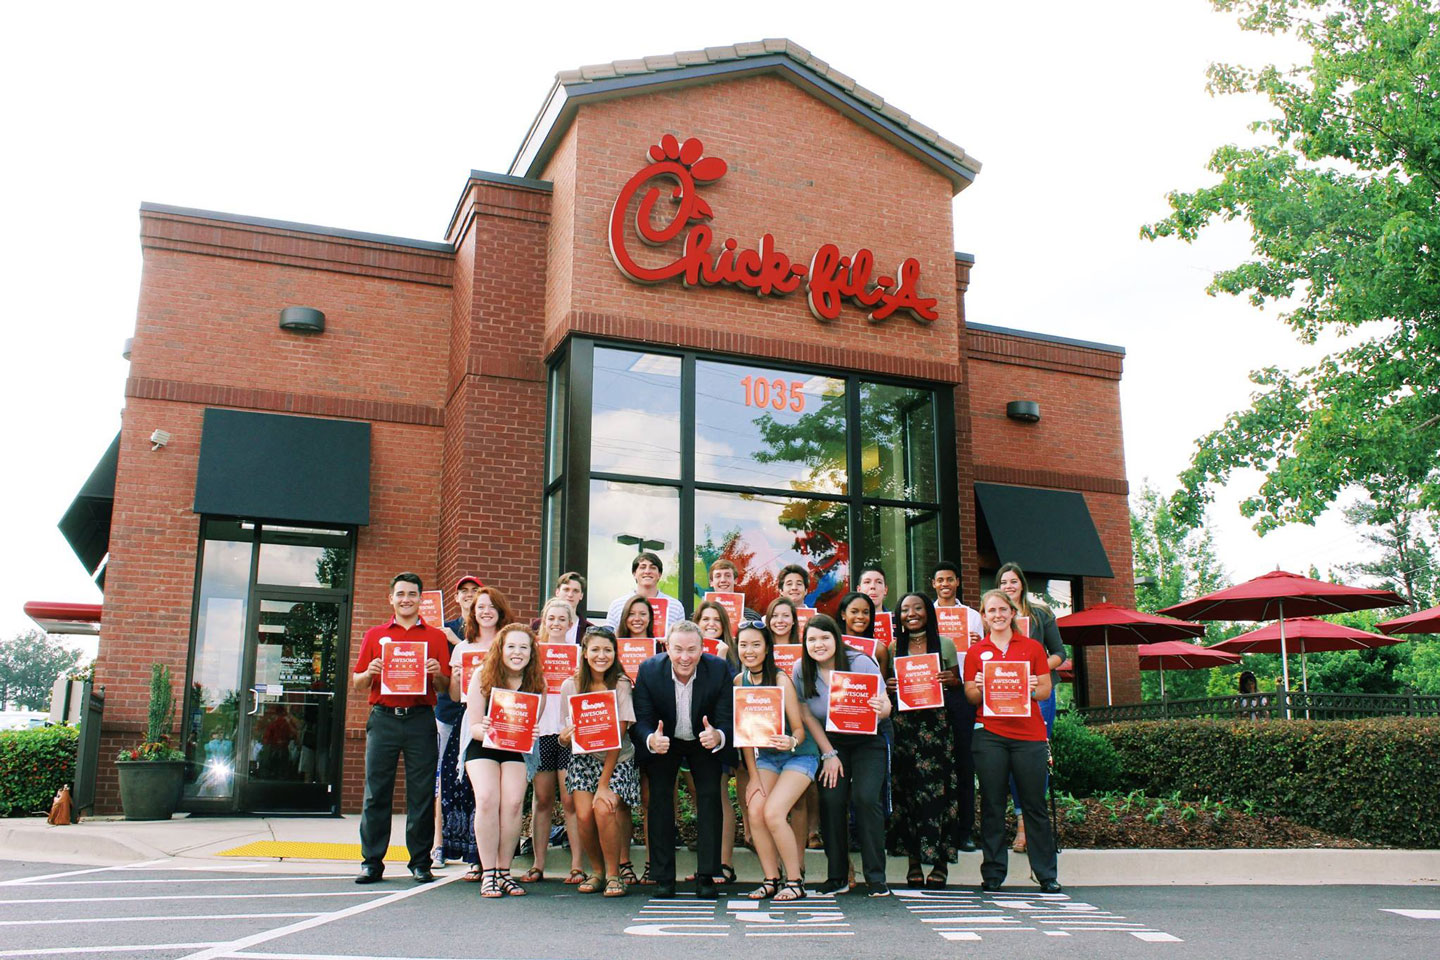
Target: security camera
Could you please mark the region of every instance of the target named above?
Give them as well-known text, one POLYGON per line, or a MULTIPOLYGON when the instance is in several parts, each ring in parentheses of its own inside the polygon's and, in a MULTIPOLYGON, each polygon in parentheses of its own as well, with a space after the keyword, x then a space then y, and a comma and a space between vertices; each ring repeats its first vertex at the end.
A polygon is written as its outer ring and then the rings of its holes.
POLYGON ((160 449, 168 444, 171 438, 171 433, 160 429, 155 429, 152 433, 149 439, 152 445, 152 451, 160 449))

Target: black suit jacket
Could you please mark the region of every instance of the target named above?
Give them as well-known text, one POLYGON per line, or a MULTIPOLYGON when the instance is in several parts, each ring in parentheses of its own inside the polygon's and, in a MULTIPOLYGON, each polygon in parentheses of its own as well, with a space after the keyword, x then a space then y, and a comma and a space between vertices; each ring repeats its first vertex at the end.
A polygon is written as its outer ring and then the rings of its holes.
MULTIPOLYGON (((639 665, 633 696, 636 720, 631 729, 636 747, 644 759, 650 756, 646 742, 659 723, 663 723, 665 735, 673 738, 676 730, 676 708, 674 678, 668 654, 658 654, 639 665)), ((712 727, 725 733, 725 746, 718 755, 722 762, 734 764, 732 717, 733 709, 732 691, 733 687, 732 674, 727 661, 709 654, 702 654, 697 665, 691 700, 691 725, 697 737, 703 730, 702 719, 707 718, 712 727)))

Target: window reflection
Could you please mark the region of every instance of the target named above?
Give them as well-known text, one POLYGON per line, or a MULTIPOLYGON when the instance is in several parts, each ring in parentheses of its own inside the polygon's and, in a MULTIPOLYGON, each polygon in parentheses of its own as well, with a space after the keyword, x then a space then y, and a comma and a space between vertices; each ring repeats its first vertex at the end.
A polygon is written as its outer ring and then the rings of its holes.
POLYGON ((569 391, 568 360, 550 372, 549 422, 547 427, 549 440, 548 451, 548 470, 546 479, 547 484, 560 476, 565 466, 564 458, 567 429, 566 415, 569 391))
POLYGON ((936 483, 935 428, 933 393, 926 390, 882 384, 864 383, 861 387, 861 428, 863 488, 864 495, 897 500, 933 501, 937 499, 936 483))
POLYGON ((593 472, 616 473, 668 479, 679 478, 680 426, 680 357, 604 348, 594 350, 594 372, 591 431, 591 468, 593 472))
POLYGON ((846 492, 846 408, 844 380, 747 365, 700 361, 696 370, 696 477, 698 481, 784 489, 800 492, 839 494, 846 492))
POLYGON ((602 613, 611 601, 634 592, 635 582, 631 573, 631 562, 643 549, 656 553, 663 561, 664 571, 659 585, 661 592, 679 598, 679 490, 671 487, 592 480, 590 486, 590 524, 588 548, 588 604, 602 613))
POLYGON ((227 798, 233 795, 233 767, 238 714, 241 705, 240 684, 252 549, 251 537, 234 523, 208 521, 205 535, 226 538, 204 540, 191 682, 190 713, 186 724, 185 747, 187 759, 186 796, 206 798, 227 798))
POLYGON ((866 529, 866 542, 870 557, 879 562, 885 568, 890 598, 897 598, 902 592, 915 591, 930 592, 929 567, 939 556, 939 513, 935 510, 872 506, 866 505, 862 514, 866 529))
POLYGON ((334 533, 325 531, 290 534, 263 527, 257 582, 273 585, 304 587, 343 588, 347 585, 350 559, 347 535, 338 532, 333 538, 315 535, 334 533), (332 539, 332 543, 324 544, 326 539, 332 539))
POLYGON ((763 612, 778 595, 777 574, 786 565, 799 564, 811 573, 807 604, 828 613, 847 588, 849 576, 848 508, 843 502, 773 496, 697 491, 695 505, 696 531, 696 601, 704 592, 710 565, 722 557, 735 563, 738 572, 737 585, 752 609, 763 612))

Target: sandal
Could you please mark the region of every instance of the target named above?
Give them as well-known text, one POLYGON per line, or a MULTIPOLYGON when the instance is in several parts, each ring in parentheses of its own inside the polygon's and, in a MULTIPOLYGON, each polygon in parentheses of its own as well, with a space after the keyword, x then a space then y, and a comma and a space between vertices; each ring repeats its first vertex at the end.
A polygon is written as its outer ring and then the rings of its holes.
POLYGON ((483 870, 483 878, 481 882, 481 888, 480 895, 484 898, 498 898, 503 896, 503 892, 500 888, 498 878, 500 870, 483 870))
POLYGON ((572 868, 568 876, 563 882, 565 885, 574 885, 583 884, 587 878, 586 872, 578 868, 572 868))
POLYGON ((925 886, 925 877, 923 867, 917 864, 907 872, 906 879, 906 885, 913 888, 925 886))
POLYGON ((466 873, 462 878, 462 882, 482 882, 485 872, 478 863, 470 865, 466 873))
POLYGON ((781 887, 779 877, 773 878, 766 878, 762 881, 761 885, 753 890, 748 894, 748 898, 756 901, 775 897, 781 887))
POLYGON ((773 902, 790 902, 806 899, 807 894, 802 881, 791 880, 786 882, 783 886, 773 897, 773 902))
POLYGON ((823 840, 821 836, 818 832, 811 832, 807 839, 806 848, 812 850, 824 850, 824 845, 823 840))
POLYGON ((717 883, 722 883, 728 885, 737 883, 737 875, 732 865, 722 863, 720 869, 722 874, 715 878, 717 883))
POLYGON ((604 876, 598 875, 585 876, 578 882, 577 889, 577 893, 584 894, 593 894, 599 892, 606 884, 604 876))
POLYGON ((934 865, 925 883, 926 888, 931 889, 944 889, 948 880, 948 866, 942 863, 934 865))
POLYGON ((527 895, 528 891, 524 889, 508 871, 495 870, 498 887, 501 894, 515 897, 527 895))
POLYGON ((627 895, 627 887, 620 877, 610 877, 606 882, 603 896, 607 898, 623 897, 627 895))
POLYGON ((640 885, 655 885, 657 881, 652 878, 651 865, 648 860, 643 874, 639 881, 638 881, 640 885))
POLYGON ((632 862, 627 860, 619 863, 618 868, 618 878, 626 885, 633 885, 641 882, 635 873, 632 862))
POLYGON ((545 879, 543 869, 533 866, 518 878, 519 883, 534 883, 541 882, 545 879))

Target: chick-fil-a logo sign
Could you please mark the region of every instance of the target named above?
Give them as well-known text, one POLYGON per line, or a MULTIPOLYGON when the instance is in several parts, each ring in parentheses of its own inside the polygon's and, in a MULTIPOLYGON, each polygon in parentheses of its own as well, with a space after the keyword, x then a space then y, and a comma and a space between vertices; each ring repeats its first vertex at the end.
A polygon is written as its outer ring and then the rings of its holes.
POLYGON ((828 242, 815 251, 808 264, 794 261, 777 248, 773 235, 764 233, 757 248, 742 249, 734 237, 717 244, 708 221, 714 217, 711 207, 699 193, 699 185, 715 183, 727 174, 727 163, 718 157, 705 157, 702 142, 692 137, 682 143, 668 133, 647 152, 651 162, 623 184, 609 220, 609 245, 615 264, 626 277, 641 284, 658 284, 679 276, 686 286, 728 284, 763 295, 785 296, 804 285, 809 309, 818 320, 836 321, 845 299, 868 311, 870 321, 884 321, 898 311, 908 311, 918 322, 937 320, 936 299, 919 296, 920 264, 914 257, 904 260, 894 275, 877 275, 872 251, 862 248, 852 256, 843 256, 836 245, 828 242), (630 251, 625 223, 627 211, 638 194, 640 198, 633 224, 634 232, 644 244, 658 248, 685 233, 681 255, 670 263, 654 267, 640 265, 630 251), (654 216, 662 191, 657 180, 670 180, 673 211, 668 221, 657 227, 654 216))

